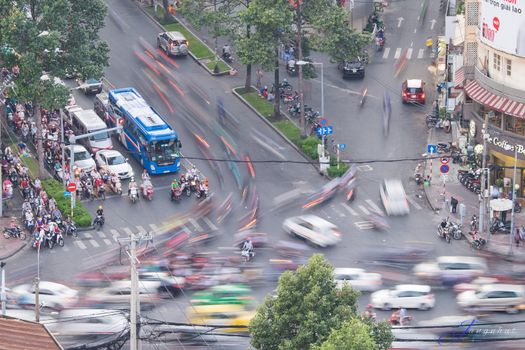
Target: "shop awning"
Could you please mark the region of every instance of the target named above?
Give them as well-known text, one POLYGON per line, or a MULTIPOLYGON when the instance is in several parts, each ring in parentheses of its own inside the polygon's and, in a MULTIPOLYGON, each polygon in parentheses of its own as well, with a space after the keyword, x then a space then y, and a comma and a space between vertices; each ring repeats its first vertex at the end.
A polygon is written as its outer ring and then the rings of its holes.
POLYGON ((464 81, 465 79, 464 68, 463 66, 461 67, 455 71, 454 78, 454 88, 459 89, 463 89, 464 81))
POLYGON ((491 93, 491 92, 481 86, 477 81, 473 80, 466 85, 464 90, 469 97, 475 101, 496 110, 512 116, 525 119, 525 103, 521 103, 511 99, 491 93))

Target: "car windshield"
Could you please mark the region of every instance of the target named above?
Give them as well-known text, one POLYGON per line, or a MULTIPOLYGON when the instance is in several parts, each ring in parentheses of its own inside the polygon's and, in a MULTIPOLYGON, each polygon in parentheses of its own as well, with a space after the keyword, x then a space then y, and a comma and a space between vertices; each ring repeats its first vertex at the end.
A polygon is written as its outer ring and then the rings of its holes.
POLYGON ((177 139, 172 139, 170 140, 166 140, 154 142, 150 145, 150 152, 151 160, 158 163, 173 162, 179 155, 177 144, 177 139))
POLYGON ((125 158, 121 155, 115 155, 117 156, 108 157, 107 160, 108 165, 116 165, 123 164, 126 162, 125 158))
POLYGON ((407 88, 407 92, 412 94, 421 93, 423 92, 423 89, 421 88, 407 88))
POLYGON ((79 161, 86 160, 92 157, 90 155, 87 151, 81 151, 79 152, 75 152, 74 156, 75 160, 75 161, 79 161))
POLYGON ((98 80, 100 79, 90 78, 86 80, 86 83, 89 84, 99 84, 100 82, 100 80, 98 80))
MULTIPOLYGON (((96 134, 89 137, 89 140, 94 141, 100 141, 105 140, 109 138, 109 136, 107 132, 103 132, 96 134)), ((96 130, 98 131, 93 131, 95 132, 102 131, 100 130, 96 130)))

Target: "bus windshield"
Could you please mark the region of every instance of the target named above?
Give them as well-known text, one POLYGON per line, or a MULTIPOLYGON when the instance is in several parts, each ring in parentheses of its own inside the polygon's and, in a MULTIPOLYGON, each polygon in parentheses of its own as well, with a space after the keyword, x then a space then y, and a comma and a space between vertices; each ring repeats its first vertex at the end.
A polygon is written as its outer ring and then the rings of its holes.
MULTIPOLYGON (((89 139, 91 141, 100 141, 105 140, 109 138, 109 136, 107 132, 102 132, 104 133, 100 133, 90 136, 89 139)), ((102 130, 97 130, 93 132, 98 132, 102 130)))
POLYGON ((179 154, 178 152, 176 138, 171 140, 166 140, 154 142, 150 144, 150 154, 152 162, 160 163, 164 163, 171 162, 175 161, 179 154))

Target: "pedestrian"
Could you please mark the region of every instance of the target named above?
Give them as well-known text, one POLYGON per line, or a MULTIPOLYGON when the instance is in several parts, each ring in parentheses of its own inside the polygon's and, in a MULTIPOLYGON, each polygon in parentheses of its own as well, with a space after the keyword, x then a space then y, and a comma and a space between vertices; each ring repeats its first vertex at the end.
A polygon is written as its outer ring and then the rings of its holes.
POLYGON ((514 240, 516 244, 517 247, 519 247, 521 239, 520 234, 520 229, 518 228, 516 228, 516 232, 514 236, 514 240))
POLYGON ((451 206, 451 213, 456 213, 457 209, 458 201, 456 198, 452 197, 451 198, 450 202, 451 206))

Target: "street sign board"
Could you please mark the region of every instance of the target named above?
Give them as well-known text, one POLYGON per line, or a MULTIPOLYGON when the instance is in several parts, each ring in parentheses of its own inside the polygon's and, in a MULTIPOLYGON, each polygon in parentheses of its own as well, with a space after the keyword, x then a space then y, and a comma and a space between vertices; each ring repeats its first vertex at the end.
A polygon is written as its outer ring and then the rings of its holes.
POLYGON ((441 164, 445 164, 444 165, 449 163, 449 158, 445 157, 441 157, 440 160, 441 164))
POLYGON ((333 127, 331 126, 327 126, 325 127, 326 129, 326 135, 330 135, 333 134, 333 127))
POLYGON ((445 174, 449 172, 449 170, 450 170, 448 165, 444 164, 440 166, 440 172, 443 174, 445 174))
POLYGON ((75 183, 73 182, 69 183, 67 186, 67 190, 70 192, 75 192, 77 187, 75 183))
POLYGON ((346 144, 338 144, 338 148, 341 150, 344 150, 346 148, 346 144))
POLYGON ((437 148, 435 144, 428 144, 427 147, 427 153, 431 154, 435 154, 437 148))
POLYGON ((65 196, 63 197, 71 197, 71 192, 65 191, 63 195, 65 196))
POLYGON ((325 135, 329 135, 333 134, 333 127, 331 126, 328 126, 324 127, 318 127, 316 130, 317 135, 320 136, 325 135))

